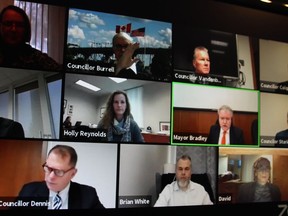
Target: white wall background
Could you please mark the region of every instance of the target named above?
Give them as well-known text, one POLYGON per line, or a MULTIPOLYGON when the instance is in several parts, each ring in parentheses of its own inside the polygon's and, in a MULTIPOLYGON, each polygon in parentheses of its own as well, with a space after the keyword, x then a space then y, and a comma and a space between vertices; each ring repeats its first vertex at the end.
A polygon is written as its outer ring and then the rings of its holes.
POLYGON ((227 88, 211 86, 195 85, 191 84, 187 84, 173 83, 173 107, 191 108, 210 109, 217 109, 221 106, 225 104, 230 106, 234 111, 243 111, 258 112, 258 92, 254 90, 248 90, 232 88, 227 88))
POLYGON ((61 144, 72 146, 76 151, 78 155, 78 161, 76 167, 78 170, 76 176, 71 180, 79 183, 88 185, 93 186, 96 190, 100 200, 106 208, 115 208, 116 187, 117 159, 117 144, 104 144, 86 143, 60 142, 48 142, 47 154, 54 145, 61 144))
MULTIPOLYGON (((159 132, 159 121, 166 121, 170 122, 170 111, 171 101, 170 97, 171 93, 171 84, 167 83, 153 82, 147 82, 147 85, 143 85, 143 102, 144 106, 142 107, 143 111, 144 129, 148 126, 152 126, 152 132, 159 132)), ((65 98, 68 102, 67 106, 72 103, 73 107, 72 124, 74 125, 76 121, 82 121, 82 125, 87 125, 90 123, 97 124, 100 120, 100 111, 101 107, 106 107, 106 103, 109 97, 98 97, 90 96, 80 91, 73 88, 66 88, 65 91, 65 98)), ((132 114, 138 111, 136 107, 131 107, 132 114)), ((63 118, 64 120, 67 115, 67 107, 63 118)))
POLYGON ((170 118, 171 96, 171 84, 167 85, 167 83, 162 83, 158 82, 160 83, 155 83, 144 86, 143 110, 144 122, 144 127, 146 130, 147 126, 151 126, 152 128, 152 132, 158 132, 159 130, 159 122, 162 121, 170 122, 170 118))
POLYGON ((127 144, 121 145, 120 156, 120 165, 119 188, 119 196, 125 196, 152 195, 152 203, 156 202, 156 173, 162 174, 164 170, 164 164, 169 160, 169 156, 170 146, 164 145, 144 145, 127 144))
POLYGON ((278 131, 284 130, 288 128, 287 122, 288 102, 288 95, 275 94, 271 93, 261 93, 260 95, 261 101, 260 110, 260 135, 265 136, 275 136, 278 131))
POLYGON ((266 81, 279 82, 287 81, 288 79, 288 43, 285 43, 276 41, 260 39, 259 43, 260 61, 260 80, 266 81))
POLYGON ((67 101, 67 105, 63 119, 64 121, 67 115, 67 110, 69 107, 69 105, 73 105, 73 112, 71 120, 73 125, 78 121, 82 121, 83 126, 84 125, 88 125, 89 123, 93 123, 97 124, 99 119, 98 115, 100 114, 100 110, 98 114, 96 108, 99 103, 99 101, 94 97, 90 95, 84 93, 78 90, 78 91, 72 88, 66 88, 65 91, 65 97, 64 97, 67 101))

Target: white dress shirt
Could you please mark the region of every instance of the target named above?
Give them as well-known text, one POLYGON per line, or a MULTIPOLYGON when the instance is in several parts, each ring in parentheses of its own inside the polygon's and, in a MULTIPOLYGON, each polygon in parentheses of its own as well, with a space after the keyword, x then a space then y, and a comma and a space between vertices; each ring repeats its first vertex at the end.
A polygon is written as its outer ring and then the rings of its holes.
MULTIPOLYGON (((68 209, 68 194, 70 186, 70 182, 63 190, 59 192, 59 196, 61 197, 62 203, 62 207, 61 205, 60 209, 68 209)), ((50 190, 49 193, 49 198, 50 204, 47 208, 52 210, 52 207, 53 197, 57 196, 55 195, 58 193, 50 190)))
POLYGON ((190 181, 188 188, 186 191, 181 190, 178 185, 176 180, 170 184, 166 185, 162 192, 160 193, 159 197, 154 206, 154 207, 167 206, 172 206, 203 205, 212 205, 213 203, 210 199, 209 195, 203 186, 200 184, 190 181))

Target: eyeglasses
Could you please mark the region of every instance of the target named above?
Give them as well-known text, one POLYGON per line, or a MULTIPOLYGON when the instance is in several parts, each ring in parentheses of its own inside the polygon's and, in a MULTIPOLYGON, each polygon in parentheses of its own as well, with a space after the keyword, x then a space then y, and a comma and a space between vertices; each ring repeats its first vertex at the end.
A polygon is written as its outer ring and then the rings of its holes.
POLYGON ((10 28, 14 26, 16 27, 14 28, 24 28, 25 26, 26 25, 22 22, 8 21, 4 21, 3 20, 2 25, 8 28, 10 28))
POLYGON ((66 171, 52 168, 46 165, 46 164, 45 162, 42 166, 44 171, 47 173, 49 173, 49 174, 53 171, 56 176, 60 177, 64 176, 64 174, 73 169, 75 168, 73 167, 67 170, 66 171))
POLYGON ((122 45, 120 44, 116 44, 112 47, 115 47, 113 48, 119 50, 126 49, 127 48, 129 44, 122 45))
POLYGON ((269 173, 270 171, 270 169, 268 168, 260 168, 256 171, 264 173, 265 171, 265 173, 269 173))

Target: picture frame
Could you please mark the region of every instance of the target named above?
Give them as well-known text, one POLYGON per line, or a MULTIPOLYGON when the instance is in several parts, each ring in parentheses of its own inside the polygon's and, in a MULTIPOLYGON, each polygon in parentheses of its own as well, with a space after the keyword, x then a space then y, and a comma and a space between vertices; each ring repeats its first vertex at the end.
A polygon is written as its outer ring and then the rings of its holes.
POLYGON ((67 116, 68 115, 72 116, 73 114, 73 105, 69 104, 67 112, 67 116))
POLYGON ((159 124, 159 131, 162 132, 170 132, 170 122, 162 121, 160 121, 159 124))
POLYGON ((100 110, 100 118, 103 118, 106 108, 107 107, 101 107, 100 110))
POLYGON ((66 109, 67 105, 67 101, 68 100, 64 99, 64 109, 66 109))

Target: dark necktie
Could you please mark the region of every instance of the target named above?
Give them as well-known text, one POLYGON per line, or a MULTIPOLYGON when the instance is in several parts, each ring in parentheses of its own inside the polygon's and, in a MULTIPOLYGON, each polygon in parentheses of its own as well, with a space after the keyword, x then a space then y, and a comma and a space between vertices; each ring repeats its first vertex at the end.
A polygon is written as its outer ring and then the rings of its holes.
POLYGON ((62 201, 60 196, 58 192, 55 197, 53 199, 53 204, 52 209, 60 209, 62 205, 62 201))

